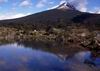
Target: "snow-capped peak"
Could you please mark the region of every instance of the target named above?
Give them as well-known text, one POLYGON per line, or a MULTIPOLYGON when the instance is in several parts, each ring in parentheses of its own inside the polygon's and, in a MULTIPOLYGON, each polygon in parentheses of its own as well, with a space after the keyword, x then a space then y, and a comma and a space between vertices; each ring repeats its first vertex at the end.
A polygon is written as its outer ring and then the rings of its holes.
POLYGON ((64 2, 66 3, 63 3, 56 8, 59 9, 65 9, 76 10, 76 8, 74 6, 67 2, 68 3, 64 2))

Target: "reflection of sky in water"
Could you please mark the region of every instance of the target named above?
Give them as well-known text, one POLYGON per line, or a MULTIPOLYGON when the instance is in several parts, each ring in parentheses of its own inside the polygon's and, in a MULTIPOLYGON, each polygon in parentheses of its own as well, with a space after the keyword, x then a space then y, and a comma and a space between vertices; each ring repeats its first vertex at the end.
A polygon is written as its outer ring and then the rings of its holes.
POLYGON ((77 61, 82 63, 86 61, 87 60, 95 64, 96 65, 100 65, 100 58, 96 58, 95 60, 91 59, 91 53, 92 52, 88 51, 83 52, 85 51, 81 52, 76 54, 75 55, 73 59, 77 61))
MULTIPOLYGON (((89 56, 92 54, 89 52, 82 52, 77 54, 71 58, 67 59, 66 61, 62 60, 61 59, 60 57, 56 56, 57 55, 51 53, 45 52, 38 50, 34 50, 30 48, 24 48, 23 46, 19 46, 16 44, 12 44, 10 45, 0 46, 0 71, 80 71, 79 69, 83 68, 86 70, 84 71, 89 71, 90 69, 93 70, 90 67, 84 64, 83 65, 84 59, 89 59, 89 56)), ((97 64, 100 65, 100 59, 95 59, 98 61, 93 61, 97 64)))
POLYGON ((0 71, 2 70, 5 71, 3 70, 8 71, 8 70, 11 71, 24 71, 22 70, 29 71, 34 71, 32 70, 36 71, 40 70, 44 71, 42 70, 50 71, 55 70, 59 71, 63 71, 63 61, 59 59, 56 55, 45 52, 44 52, 37 50, 33 50, 28 48, 24 48, 20 46, 17 46, 15 43, 14 45, 10 45, 2 46, 0 48, 0 71))

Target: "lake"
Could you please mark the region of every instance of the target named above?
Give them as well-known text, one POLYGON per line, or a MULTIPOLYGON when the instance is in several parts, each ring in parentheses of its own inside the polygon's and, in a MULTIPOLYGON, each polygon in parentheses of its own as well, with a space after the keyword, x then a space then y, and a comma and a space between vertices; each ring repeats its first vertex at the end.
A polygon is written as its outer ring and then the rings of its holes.
POLYGON ((43 50, 41 45, 39 46, 34 46, 34 43, 33 46, 26 46, 22 44, 16 43, 11 43, 9 44, 4 44, 0 45, 0 71, 100 71, 100 59, 98 56, 95 60, 91 59, 91 52, 89 51, 80 51, 73 53, 75 54, 68 55, 70 54, 66 54, 59 52, 54 51, 56 52, 54 52, 50 49, 52 48, 47 46, 44 50, 44 47, 43 50))

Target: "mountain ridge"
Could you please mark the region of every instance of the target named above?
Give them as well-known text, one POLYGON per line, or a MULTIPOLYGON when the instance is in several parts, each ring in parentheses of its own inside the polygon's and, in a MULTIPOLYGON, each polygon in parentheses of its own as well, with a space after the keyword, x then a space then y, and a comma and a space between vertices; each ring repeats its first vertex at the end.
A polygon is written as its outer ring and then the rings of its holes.
POLYGON ((65 2, 63 3, 56 8, 56 9, 60 9, 65 10, 63 9, 68 10, 66 9, 71 10, 78 10, 73 6, 75 5, 73 5, 68 2, 65 2))
POLYGON ((99 30, 100 26, 100 23, 99 25, 100 21, 99 22, 100 18, 100 15, 98 14, 93 14, 85 12, 81 12, 75 9, 75 7, 70 5, 70 4, 63 3, 62 5, 68 5, 72 7, 74 9, 69 9, 61 10, 63 9, 58 9, 58 7, 54 9, 48 10, 41 12, 30 15, 24 17, 13 19, 5 20, 1 20, 0 22, 0 26, 6 26, 10 27, 8 26, 12 27, 21 26, 19 25, 25 26, 26 24, 26 28, 28 26, 30 26, 36 29, 37 27, 37 29, 39 28, 41 29, 42 27, 42 29, 47 27, 48 26, 57 27, 59 25, 65 28, 69 25, 83 25, 83 26, 92 28, 96 29, 98 28, 99 30))

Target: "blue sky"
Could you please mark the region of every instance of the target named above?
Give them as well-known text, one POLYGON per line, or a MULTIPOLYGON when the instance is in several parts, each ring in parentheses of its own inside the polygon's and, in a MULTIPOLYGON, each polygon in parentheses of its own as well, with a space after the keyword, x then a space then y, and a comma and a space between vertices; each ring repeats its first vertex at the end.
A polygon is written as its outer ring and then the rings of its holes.
POLYGON ((86 12, 96 13, 100 13, 100 0, 0 0, 0 20, 5 19, 7 19, 16 18, 24 16, 38 12, 39 12, 50 9, 57 7, 57 6, 66 1, 67 1, 75 5, 76 8, 81 11, 86 12))

